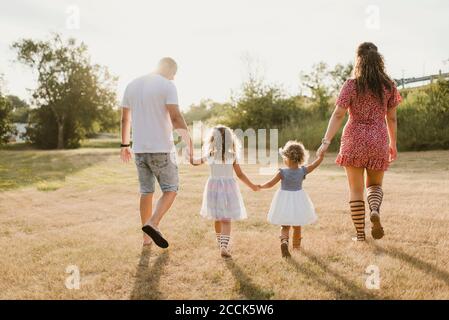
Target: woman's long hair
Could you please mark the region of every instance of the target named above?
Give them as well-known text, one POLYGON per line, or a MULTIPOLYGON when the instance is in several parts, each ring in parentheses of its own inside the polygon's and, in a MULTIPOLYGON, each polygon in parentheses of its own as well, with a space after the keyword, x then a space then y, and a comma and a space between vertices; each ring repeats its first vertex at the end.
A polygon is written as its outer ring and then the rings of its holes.
POLYGON ((384 98, 384 89, 391 90, 394 84, 390 77, 386 74, 383 56, 378 51, 377 46, 370 42, 365 42, 360 44, 357 50, 357 56, 354 73, 356 83, 357 95, 366 94, 364 93, 370 92, 376 96, 383 104, 384 98))
POLYGON ((206 156, 212 158, 219 163, 223 162, 226 163, 232 163, 238 158, 241 147, 240 141, 229 127, 223 125, 219 125, 211 129, 206 139, 204 148, 206 156))

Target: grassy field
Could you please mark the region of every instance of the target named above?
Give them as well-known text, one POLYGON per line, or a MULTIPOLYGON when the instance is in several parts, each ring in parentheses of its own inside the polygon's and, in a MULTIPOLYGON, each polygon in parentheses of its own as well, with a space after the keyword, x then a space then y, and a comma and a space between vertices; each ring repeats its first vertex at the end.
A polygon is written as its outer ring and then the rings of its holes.
MULTIPOLYGON (((161 226, 171 245, 167 251, 156 248, 142 249, 138 210, 138 188, 134 164, 124 165, 119 162, 117 150, 104 148, 93 143, 87 148, 66 151, 0 150, 0 299, 13 299, 270 299, 449 299, 449 151, 402 153, 385 178, 385 199, 382 212, 386 234, 385 238, 375 242, 370 239, 365 243, 350 242, 353 229, 348 211, 345 173, 333 164, 334 154, 327 156, 323 165, 305 181, 305 188, 314 202, 320 219, 317 224, 305 228, 302 251, 286 261, 280 257, 277 228, 266 223, 265 217, 274 190, 255 193, 241 186, 250 219, 233 225, 233 260, 225 261, 220 258, 216 248, 212 224, 199 217, 202 191, 208 175, 208 167, 180 166, 181 189, 177 200, 161 226), (81 286, 78 291, 65 288, 66 269, 68 265, 77 265, 81 275, 81 286), (369 265, 379 266, 381 283, 379 290, 368 290, 365 285, 369 265)), ((261 182, 268 178, 258 175, 258 167, 248 165, 243 168, 254 181, 261 182)))

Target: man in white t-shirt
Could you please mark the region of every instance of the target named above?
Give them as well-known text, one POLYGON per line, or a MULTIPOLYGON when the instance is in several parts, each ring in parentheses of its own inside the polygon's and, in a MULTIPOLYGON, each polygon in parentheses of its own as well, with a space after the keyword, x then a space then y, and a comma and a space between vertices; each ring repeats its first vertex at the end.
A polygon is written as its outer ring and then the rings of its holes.
POLYGON ((174 202, 178 189, 178 171, 172 130, 176 129, 188 146, 190 157, 192 150, 192 144, 186 123, 179 109, 176 87, 172 82, 177 71, 177 63, 169 57, 161 59, 155 72, 135 79, 126 88, 121 105, 122 109, 121 126, 121 157, 124 162, 129 162, 134 152, 140 187, 140 211, 144 234, 144 245, 149 245, 153 241, 162 248, 168 248, 168 243, 158 228, 161 219, 174 202), (155 185, 155 180, 157 180, 163 193, 153 212, 152 203, 155 185), (133 144, 131 152, 130 145, 130 139, 131 123, 132 127, 133 144))

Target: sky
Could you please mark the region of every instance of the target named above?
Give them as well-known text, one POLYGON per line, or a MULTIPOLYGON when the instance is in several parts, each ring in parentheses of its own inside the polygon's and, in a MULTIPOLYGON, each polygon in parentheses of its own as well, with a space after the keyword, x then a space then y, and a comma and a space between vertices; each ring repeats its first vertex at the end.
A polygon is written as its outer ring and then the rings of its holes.
POLYGON ((20 38, 48 39, 51 32, 59 32, 65 37, 73 37, 87 44, 93 62, 107 66, 111 73, 119 77, 117 92, 119 99, 129 81, 152 71, 161 57, 171 55, 178 63, 179 67, 175 82, 178 88, 180 105, 184 110, 190 105, 206 98, 221 102, 228 100, 232 92, 239 89, 248 72, 248 56, 267 82, 281 85, 291 94, 298 93, 300 71, 310 71, 313 64, 322 61, 331 64, 352 62, 358 43, 365 41, 373 41, 386 59, 387 71, 395 78, 419 76, 449 71, 449 0, 393 0, 347 0, 343 1, 321 0, 306 1, 294 0, 158 0, 68 0, 18 0, 0 2, 0 72, 5 75, 7 91, 29 101, 30 91, 36 86, 35 75, 30 70, 14 61, 15 55, 9 45, 20 38))

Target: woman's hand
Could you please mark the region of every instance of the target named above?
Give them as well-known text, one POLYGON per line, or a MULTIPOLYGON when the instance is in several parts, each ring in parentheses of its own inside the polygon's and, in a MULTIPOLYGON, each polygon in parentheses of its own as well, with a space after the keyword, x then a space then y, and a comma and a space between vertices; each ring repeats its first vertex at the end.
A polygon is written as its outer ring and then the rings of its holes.
POLYGON ((323 157, 326 152, 327 152, 329 145, 330 144, 321 144, 321 145, 317 151, 316 154, 317 157, 319 158, 323 157))
POLYGON ((389 162, 392 162, 396 160, 397 158, 397 147, 395 143, 394 145, 390 145, 389 148, 389 162))

